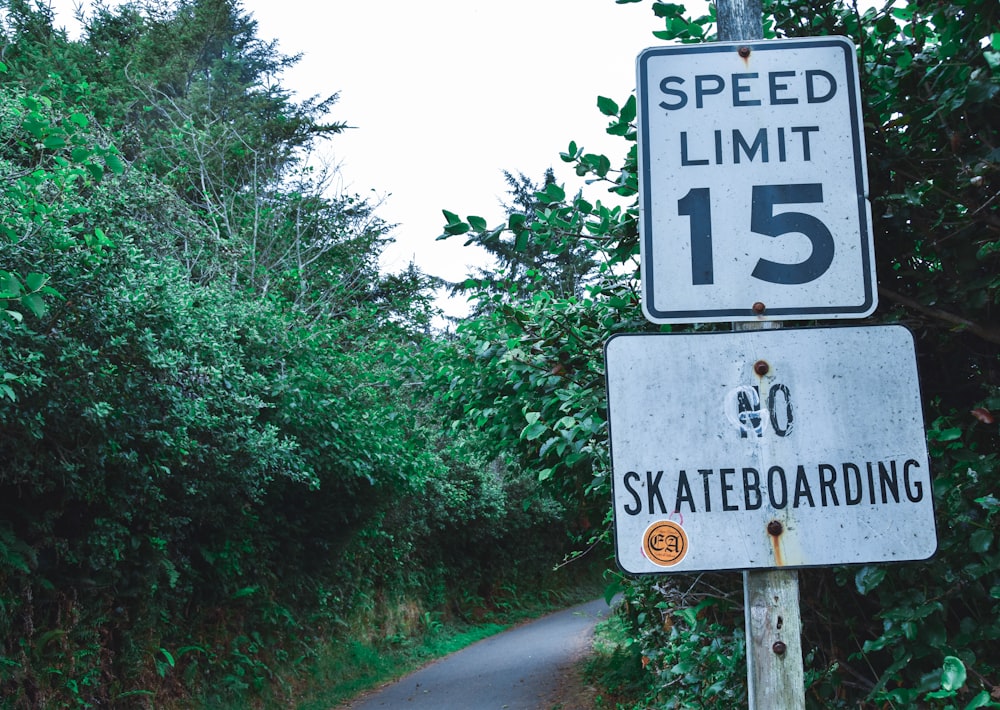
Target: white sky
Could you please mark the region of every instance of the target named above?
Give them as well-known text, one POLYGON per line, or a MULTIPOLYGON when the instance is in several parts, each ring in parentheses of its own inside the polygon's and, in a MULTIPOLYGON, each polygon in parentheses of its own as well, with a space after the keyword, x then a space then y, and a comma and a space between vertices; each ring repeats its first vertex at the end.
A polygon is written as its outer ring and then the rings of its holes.
MULTIPOLYGON (((470 265, 483 262, 459 237, 436 243, 444 222, 441 209, 483 216, 492 226, 504 220, 500 204, 506 190, 501 171, 522 172, 537 181, 549 165, 573 190, 579 184, 557 155, 572 139, 591 152, 606 152, 616 167, 624 155, 626 143, 603 133, 608 121, 595 107, 598 94, 623 103, 635 86, 635 58, 642 49, 658 42, 650 33, 663 25, 651 12, 651 3, 616 5, 614 0, 505 0, 496 3, 465 0, 326 0, 244 0, 243 7, 258 20, 258 37, 277 40, 284 54, 304 54, 298 66, 286 74, 283 84, 301 96, 341 94, 332 117, 356 127, 330 142, 331 158, 340 164, 345 191, 386 199, 379 213, 386 222, 399 224, 393 234, 398 243, 388 250, 382 263, 390 272, 405 267, 412 257, 423 271, 455 281, 466 277, 470 265)), ((51 0, 57 14, 56 24, 73 30, 72 8, 76 0, 51 0)), ((592 199, 606 198, 604 187, 589 193, 592 199)))
POLYGON ((641 49, 655 42, 650 31, 659 28, 648 4, 616 6, 612 0, 505 0, 496 3, 465 0, 403 0, 310 2, 306 0, 246 0, 245 7, 258 19, 260 36, 277 38, 285 52, 305 52, 299 66, 287 75, 287 85, 307 95, 341 92, 336 117, 358 127, 331 143, 348 189, 363 194, 372 189, 388 198, 381 211, 387 221, 400 224, 395 233, 398 244, 385 255, 388 269, 403 268, 412 257, 423 270, 455 281, 464 278, 476 257, 460 237, 435 243, 444 223, 441 210, 484 216, 492 226, 505 218, 499 202, 505 197, 504 169, 538 179, 549 165, 561 170, 558 154, 573 139, 590 150, 613 149, 612 161, 624 154, 625 143, 603 134, 608 121, 595 107, 599 93, 623 102, 634 87, 635 59, 641 49))

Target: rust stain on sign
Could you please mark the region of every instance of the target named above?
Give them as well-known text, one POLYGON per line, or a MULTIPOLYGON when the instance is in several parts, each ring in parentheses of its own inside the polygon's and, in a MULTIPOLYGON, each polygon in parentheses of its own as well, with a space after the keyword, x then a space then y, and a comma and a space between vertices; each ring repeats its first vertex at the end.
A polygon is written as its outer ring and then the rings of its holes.
POLYGON ((776 567, 784 567, 784 562, 781 547, 781 536, 785 528, 779 520, 771 520, 767 526, 767 531, 771 541, 776 567))

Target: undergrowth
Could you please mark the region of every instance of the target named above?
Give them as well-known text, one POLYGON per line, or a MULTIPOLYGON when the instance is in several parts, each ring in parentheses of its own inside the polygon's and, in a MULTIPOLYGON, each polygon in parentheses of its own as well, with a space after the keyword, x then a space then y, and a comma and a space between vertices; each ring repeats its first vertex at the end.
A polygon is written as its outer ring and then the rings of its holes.
POLYGON ((425 610, 411 599, 383 602, 360 613, 333 636, 316 639, 306 654, 269 669, 270 682, 262 689, 247 688, 241 692, 218 690, 202 693, 197 706, 226 710, 296 708, 300 710, 326 710, 337 707, 375 688, 403 677, 432 661, 455 652, 517 624, 599 596, 600 589, 596 582, 585 580, 574 585, 554 590, 527 589, 508 584, 488 601, 470 594, 444 611, 425 610))
POLYGON ((648 683, 642 664, 642 654, 639 645, 633 642, 624 619, 618 614, 612 614, 595 628, 593 651, 584 668, 584 677, 587 683, 599 689, 594 699, 597 710, 614 710, 634 707, 645 694, 648 683))

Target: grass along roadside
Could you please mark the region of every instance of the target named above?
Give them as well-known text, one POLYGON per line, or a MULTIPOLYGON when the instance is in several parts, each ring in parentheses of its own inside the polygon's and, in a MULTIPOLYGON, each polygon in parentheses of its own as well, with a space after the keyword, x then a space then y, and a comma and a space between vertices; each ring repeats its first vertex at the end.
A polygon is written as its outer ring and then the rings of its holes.
POLYGON ((650 688, 650 679, 644 668, 640 647, 630 636, 624 619, 616 612, 596 625, 592 653, 583 665, 582 673, 583 681, 594 689, 594 702, 592 707, 596 710, 628 710, 648 707, 643 702, 650 688))
POLYGON ((331 643, 319 653, 311 673, 311 684, 315 688, 310 697, 302 700, 296 706, 301 710, 328 710, 379 686, 405 676, 434 660, 450 654, 476 642, 507 629, 509 625, 497 623, 485 623, 465 628, 442 624, 428 631, 419 638, 376 645, 355 640, 331 643))
POLYGON ((490 611, 465 620, 432 612, 425 612, 420 617, 420 622, 409 635, 397 634, 386 637, 371 638, 365 629, 357 629, 343 638, 324 643, 316 650, 299 691, 295 705, 299 710, 328 710, 339 707, 370 690, 401 678, 431 662, 519 624, 600 596, 603 588, 595 582, 556 592, 517 595, 511 598, 497 600, 490 611))

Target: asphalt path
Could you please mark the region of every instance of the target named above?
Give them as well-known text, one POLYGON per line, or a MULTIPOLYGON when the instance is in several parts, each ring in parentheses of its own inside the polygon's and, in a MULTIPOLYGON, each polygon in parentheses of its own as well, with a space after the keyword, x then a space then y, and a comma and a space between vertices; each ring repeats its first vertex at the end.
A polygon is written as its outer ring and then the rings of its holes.
POLYGON ((345 706, 351 710, 417 709, 422 710, 549 710, 559 701, 560 682, 578 660, 589 650, 595 624, 610 613, 607 603, 602 599, 583 604, 552 614, 481 641, 435 662, 395 683, 345 706))

